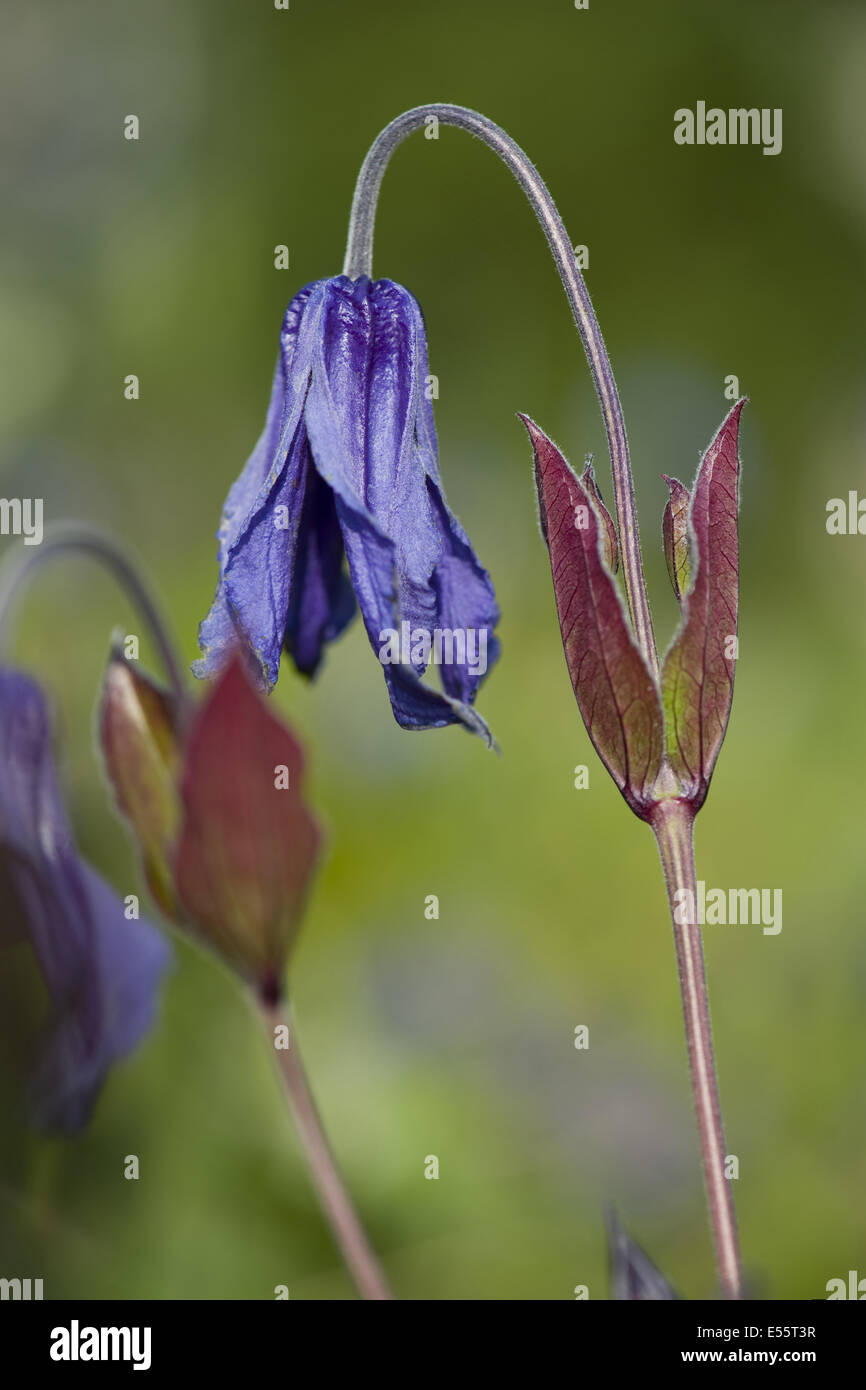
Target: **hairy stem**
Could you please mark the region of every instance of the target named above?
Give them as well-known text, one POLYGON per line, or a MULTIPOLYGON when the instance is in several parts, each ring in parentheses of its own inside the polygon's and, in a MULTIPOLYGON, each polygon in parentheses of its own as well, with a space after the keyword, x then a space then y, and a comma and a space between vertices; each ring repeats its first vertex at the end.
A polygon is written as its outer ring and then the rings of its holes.
POLYGON ((703 1170, 720 1282, 725 1298, 742 1298, 741 1258, 731 1184, 724 1174, 726 1151, 711 1031, 708 996, 700 926, 693 919, 696 890, 693 838, 693 811, 683 802, 673 799, 658 803, 651 822, 660 852, 670 902, 692 1086, 699 1131, 703 1170))
POLYGON ((300 1055, 287 1010, 259 998, 258 1003, 280 1071, 288 1103, 322 1208, 344 1262, 362 1298, 366 1300, 391 1300, 392 1296, 377 1258, 369 1242, 338 1169, 320 1118, 300 1055), (273 1047, 276 1027, 286 1027, 290 1045, 286 1048, 273 1047))
POLYGON ((343 274, 353 279, 372 274, 374 224, 381 183, 391 155, 403 139, 433 120, 456 127, 475 135, 501 158, 524 191, 544 232, 574 316, 601 407, 608 440, 626 594, 635 637, 652 674, 658 676, 658 660, 643 571, 628 445, 622 410, 611 366, 592 304, 561 217, 543 179, 520 147, 499 126, 475 111, 455 105, 434 103, 408 110, 385 127, 373 143, 360 170, 353 200, 343 274))
POLYGON ((143 580, 125 552, 113 538, 95 528, 70 521, 46 528, 44 539, 38 548, 18 547, 11 553, 0 571, 0 632, 7 626, 12 608, 24 585, 34 571, 53 558, 76 553, 85 554, 96 560, 112 573, 146 623, 162 661, 173 690, 181 701, 184 697, 183 675, 167 628, 143 580))

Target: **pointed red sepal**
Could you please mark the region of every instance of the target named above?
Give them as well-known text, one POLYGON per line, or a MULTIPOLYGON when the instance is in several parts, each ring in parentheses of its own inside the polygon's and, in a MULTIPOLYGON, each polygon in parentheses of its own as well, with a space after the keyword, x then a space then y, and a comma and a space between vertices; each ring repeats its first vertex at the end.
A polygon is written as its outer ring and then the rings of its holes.
POLYGON ((580 711, 592 742, 629 805, 638 815, 646 816, 652 804, 651 794, 661 763, 663 740, 663 719, 658 689, 634 640, 625 610, 603 554, 604 539, 601 522, 592 498, 552 441, 527 417, 521 416, 532 440, 542 530, 549 551, 557 610, 568 669, 580 711))
POLYGON ((696 811, 703 803, 730 715, 737 650, 739 568, 738 549, 738 499, 739 481, 738 428, 745 397, 733 407, 703 456, 691 494, 688 523, 694 544, 692 585, 683 600, 683 621, 663 663, 661 684, 665 715, 667 757, 685 795, 696 811))
POLYGON ((319 830, 302 797, 303 757, 300 745, 253 686, 240 657, 235 657, 223 670, 197 712, 186 746, 181 785, 184 820, 175 860, 176 891, 188 917, 200 934, 240 973, 265 990, 280 978, 298 929, 320 842, 319 830))

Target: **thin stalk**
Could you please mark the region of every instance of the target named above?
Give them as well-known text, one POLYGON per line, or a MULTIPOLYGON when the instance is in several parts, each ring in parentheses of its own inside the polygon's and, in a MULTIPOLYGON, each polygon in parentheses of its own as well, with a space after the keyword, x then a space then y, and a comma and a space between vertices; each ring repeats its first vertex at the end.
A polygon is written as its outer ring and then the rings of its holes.
POLYGON ((610 363, 592 303, 559 212, 541 176, 521 148, 500 127, 476 111, 450 104, 433 103, 404 112, 380 132, 367 154, 358 176, 352 206, 343 274, 355 279, 362 275, 372 276, 374 224, 382 179, 393 151, 406 137, 435 118, 441 124, 454 126, 478 137, 504 162, 526 195, 543 230, 567 296, 582 341, 603 416, 609 447, 626 595, 636 640, 652 673, 658 676, 658 660, 644 577, 627 439, 621 405, 610 363))
POLYGON ((0 570, 0 630, 3 634, 4 645, 9 643, 7 628, 11 612, 24 584, 35 570, 56 557, 73 553, 85 554, 98 561, 115 577, 145 621, 162 661, 174 693, 182 702, 184 698, 183 676, 166 624, 136 568, 118 544, 111 537, 95 528, 75 522, 62 522, 46 529, 42 543, 36 548, 19 547, 12 551, 0 570))
POLYGON ((390 1301, 393 1297, 340 1174, 321 1121, 300 1055, 287 1009, 261 998, 257 1000, 278 1064, 287 1100, 321 1205, 340 1253, 361 1297, 366 1300, 390 1301), (288 1048, 273 1048, 275 1027, 287 1028, 290 1044, 288 1048))
POLYGON ((699 1132, 702 1163, 715 1251, 722 1291, 727 1299, 742 1298, 741 1258, 731 1183, 724 1174, 726 1152, 715 1060, 713 1050, 706 979, 700 926, 695 922, 682 920, 690 915, 686 904, 696 902, 696 881, 693 842, 693 811, 683 802, 673 799, 658 803, 651 821, 661 857, 671 910, 692 1087, 699 1132))

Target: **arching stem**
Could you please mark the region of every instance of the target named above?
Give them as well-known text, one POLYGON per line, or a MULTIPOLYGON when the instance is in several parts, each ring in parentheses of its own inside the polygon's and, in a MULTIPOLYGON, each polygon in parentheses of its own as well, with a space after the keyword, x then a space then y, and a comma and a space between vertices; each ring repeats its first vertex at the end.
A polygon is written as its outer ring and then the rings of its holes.
POLYGON ((372 274, 374 225, 381 183, 391 155, 404 138, 433 120, 462 129, 478 137, 505 163, 525 193, 544 232, 573 313, 599 400, 609 444, 620 545, 627 600, 636 641, 652 674, 658 677, 658 660, 643 571, 626 431, 615 381, 597 319, 563 222, 544 182, 521 148, 499 126, 475 111, 455 105, 434 103, 408 110, 385 127, 373 143, 360 169, 353 200, 343 274, 353 279, 372 274))
POLYGON ((0 570, 0 630, 4 644, 8 643, 7 627, 13 606, 20 596, 23 585, 44 564, 60 556, 79 553, 93 558, 110 572, 124 590, 133 605, 144 619, 161 658, 174 693, 180 700, 184 699, 184 683, 182 671, 166 626, 155 603, 135 566, 118 544, 111 537, 95 528, 74 522, 65 522, 46 529, 43 541, 38 548, 19 547, 11 553, 0 570))

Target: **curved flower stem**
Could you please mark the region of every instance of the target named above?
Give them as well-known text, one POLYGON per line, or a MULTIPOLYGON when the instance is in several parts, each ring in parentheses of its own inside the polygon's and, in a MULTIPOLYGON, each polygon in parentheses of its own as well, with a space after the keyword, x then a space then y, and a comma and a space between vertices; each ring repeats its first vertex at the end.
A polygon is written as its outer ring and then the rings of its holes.
POLYGON ((362 1298, 366 1300, 389 1300, 393 1297, 339 1172, 318 1112, 298 1049, 296 1036, 288 1015, 280 1006, 259 998, 258 1003, 280 1071, 289 1106, 321 1205, 345 1264, 362 1298), (287 1027, 290 1044, 287 1048, 274 1048, 274 1029, 280 1026, 287 1027))
POLYGON ((74 522, 65 522, 46 529, 44 539, 38 548, 17 547, 10 555, 0 570, 0 631, 8 622, 10 613, 24 583, 34 571, 53 558, 74 553, 86 554, 95 559, 111 572, 146 622, 161 658, 174 693, 180 700, 184 700, 184 685, 182 671, 166 626, 139 573, 117 542, 98 529, 74 522))
POLYGON ((678 889, 690 893, 692 905, 697 900, 693 843, 693 811, 683 802, 673 799, 657 804, 651 822, 660 852, 669 898, 674 934, 692 1086, 699 1131, 702 1161, 716 1257, 723 1294, 730 1299, 742 1298, 741 1258, 731 1184, 724 1174, 726 1152, 711 1031, 700 925, 695 922, 684 923, 682 918, 689 915, 678 895, 678 889))
POLYGON ((343 274, 355 279, 362 275, 371 276, 375 217, 381 183, 391 155, 402 140, 431 120, 460 128, 480 138, 505 163, 525 193, 544 232, 568 299, 583 344, 601 408, 609 445, 626 596, 637 643, 652 674, 658 676, 658 660, 643 571, 626 430, 613 373, 592 304, 561 217, 543 179, 520 147, 499 126, 475 111, 455 105, 434 103, 404 112, 381 131, 368 152, 357 179, 352 207, 343 274))

